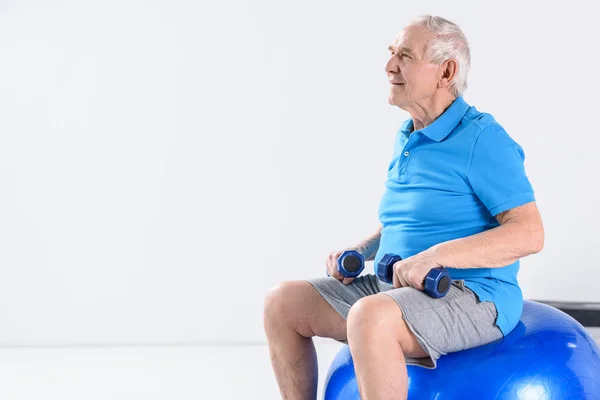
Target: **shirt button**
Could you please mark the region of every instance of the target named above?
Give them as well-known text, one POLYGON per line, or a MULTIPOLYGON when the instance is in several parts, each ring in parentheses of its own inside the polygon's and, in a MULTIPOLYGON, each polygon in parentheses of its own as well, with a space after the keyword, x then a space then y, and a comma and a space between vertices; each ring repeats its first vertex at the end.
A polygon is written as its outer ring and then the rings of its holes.
POLYGON ((404 156, 408 157, 410 153, 409 151, 405 151, 404 154, 404 156))

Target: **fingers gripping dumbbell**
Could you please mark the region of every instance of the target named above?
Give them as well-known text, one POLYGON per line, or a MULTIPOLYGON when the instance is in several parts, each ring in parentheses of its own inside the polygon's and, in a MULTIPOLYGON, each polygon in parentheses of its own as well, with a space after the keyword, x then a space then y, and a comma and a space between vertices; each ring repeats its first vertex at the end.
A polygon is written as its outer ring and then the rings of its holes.
MULTIPOLYGON (((434 298, 439 298, 445 296, 450 289, 451 281, 450 275, 447 269, 441 268, 434 268, 426 275, 424 283, 424 291, 430 296, 434 298)), ((385 254, 379 262, 377 266, 377 275, 379 279, 390 284, 393 283, 393 267, 395 263, 401 260, 400 256, 393 254, 385 254)))

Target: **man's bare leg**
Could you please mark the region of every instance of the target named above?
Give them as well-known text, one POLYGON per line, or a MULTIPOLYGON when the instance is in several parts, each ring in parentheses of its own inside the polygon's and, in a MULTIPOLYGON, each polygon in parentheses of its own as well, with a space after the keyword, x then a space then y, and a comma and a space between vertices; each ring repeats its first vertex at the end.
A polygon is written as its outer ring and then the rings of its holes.
POLYGON ((283 283, 270 290, 265 299, 264 326, 267 337, 272 365, 280 390, 283 399, 298 400, 313 400, 317 399, 318 370, 317 357, 312 336, 328 337, 339 340, 346 340, 346 320, 334 310, 332 306, 318 293, 311 284, 305 281, 292 281, 283 283))
POLYGON ((348 316, 348 330, 349 344, 354 363, 360 395, 362 400, 403 400, 407 399, 408 380, 405 356, 415 358, 428 357, 403 319, 402 312, 395 300, 383 293, 363 298, 352 307, 348 316))

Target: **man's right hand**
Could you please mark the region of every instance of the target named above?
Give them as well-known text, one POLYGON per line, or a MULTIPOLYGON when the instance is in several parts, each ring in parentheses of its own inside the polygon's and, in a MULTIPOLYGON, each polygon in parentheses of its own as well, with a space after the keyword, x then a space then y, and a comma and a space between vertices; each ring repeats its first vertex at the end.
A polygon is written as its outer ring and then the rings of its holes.
POLYGON ((334 278, 337 279, 346 285, 350 284, 355 278, 347 278, 342 275, 338 270, 337 266, 337 262, 342 253, 347 250, 358 250, 355 248, 349 248, 345 249, 331 253, 327 258, 326 263, 326 269, 329 275, 334 278))

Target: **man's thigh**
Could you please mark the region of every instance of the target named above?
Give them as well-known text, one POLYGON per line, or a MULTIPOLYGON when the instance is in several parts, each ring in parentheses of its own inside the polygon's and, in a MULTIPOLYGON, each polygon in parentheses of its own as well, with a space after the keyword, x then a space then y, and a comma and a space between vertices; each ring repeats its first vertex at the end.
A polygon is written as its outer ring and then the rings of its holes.
MULTIPOLYGON (((343 332, 343 337, 325 336, 330 337, 347 344, 347 336, 346 321, 351 308, 361 299, 377 294, 381 291, 380 282, 374 274, 360 276, 353 280, 350 284, 346 285, 334 278, 330 277, 320 277, 307 280, 312 286, 322 300, 318 300, 320 305, 324 301, 328 306, 323 307, 329 310, 333 310, 337 314, 335 318, 336 324, 340 319, 344 321, 343 332)), ((316 336, 323 336, 318 334, 316 336)))
MULTIPOLYGON (((502 333, 495 323, 497 316, 496 306, 491 302, 481 302, 473 292, 467 288, 463 280, 454 280, 448 293, 443 297, 433 299, 423 292, 412 288, 402 288, 385 291, 383 295, 391 297, 397 304, 401 310, 405 322, 422 347, 429 356, 430 362, 426 363, 428 367, 435 367, 438 358, 442 355, 486 344, 502 337, 502 333)), ((418 360, 417 364, 425 365, 423 360, 418 360)))

